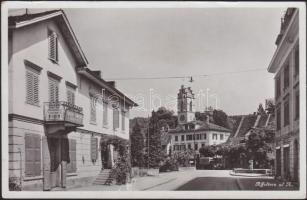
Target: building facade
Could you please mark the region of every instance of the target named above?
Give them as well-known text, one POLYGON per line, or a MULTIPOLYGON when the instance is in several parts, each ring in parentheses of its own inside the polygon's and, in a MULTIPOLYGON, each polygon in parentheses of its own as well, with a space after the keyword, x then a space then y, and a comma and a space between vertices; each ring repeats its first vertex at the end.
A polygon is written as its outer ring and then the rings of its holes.
POLYGON ((205 146, 216 145, 226 142, 229 136, 230 136, 231 130, 225 128, 209 122, 209 116, 206 122, 195 120, 194 99, 194 95, 190 87, 186 88, 182 86, 179 91, 178 96, 178 126, 174 129, 169 129, 168 133, 171 139, 170 144, 172 151, 183 151, 188 149, 193 150, 197 153, 200 148, 205 146))
POLYGON ((104 81, 101 77, 101 72, 89 69, 87 60, 81 48, 65 14, 62 10, 56 10, 37 13, 28 9, 24 14, 10 15, 8 20, 9 26, 8 50, 9 54, 9 140, 9 177, 18 179, 23 190, 50 190, 54 188, 64 188, 76 184, 86 184, 91 183, 103 168, 113 168, 116 157, 115 147, 111 144, 102 147, 102 142, 107 138, 116 138, 129 141, 129 110, 136 104, 114 87, 114 83, 104 81))
POLYGON ((296 8, 288 8, 283 16, 280 31, 275 43, 277 48, 269 65, 268 71, 275 74, 275 102, 276 106, 275 111, 276 120, 275 149, 275 172, 276 176, 288 180, 299 181, 299 103, 299 10, 296 8))

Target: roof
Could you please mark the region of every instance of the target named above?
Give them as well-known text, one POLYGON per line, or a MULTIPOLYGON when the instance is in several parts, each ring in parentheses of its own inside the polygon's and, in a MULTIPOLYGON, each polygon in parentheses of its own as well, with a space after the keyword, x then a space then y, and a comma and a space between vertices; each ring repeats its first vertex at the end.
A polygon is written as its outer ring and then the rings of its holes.
POLYGON ((49 11, 42 12, 36 13, 27 13, 22 15, 10 16, 8 18, 9 29, 14 30, 12 29, 16 29, 36 23, 51 19, 55 21, 55 22, 61 30, 63 35, 63 37, 68 44, 68 46, 72 52, 72 54, 76 60, 79 67, 80 66, 84 66, 88 64, 88 61, 83 51, 82 50, 80 45, 67 18, 63 10, 51 10, 49 11))
POLYGON ((243 120, 242 124, 239 131, 237 135, 237 137, 241 137, 245 136, 245 135, 254 125, 257 119, 257 115, 256 115, 250 114, 252 115, 246 115, 243 120))
MULTIPOLYGON (((200 126, 193 130, 194 131, 214 131, 227 132, 231 132, 231 130, 221 126, 217 125, 213 123, 204 122, 199 120, 195 120, 186 124, 191 124, 198 125, 200 126)), ((169 133, 178 133, 191 132, 191 130, 185 130, 183 126, 182 125, 178 125, 175 129, 171 129, 170 128, 169 133)))
POLYGON ((108 82, 103 79, 98 75, 97 76, 97 71, 93 71, 88 68, 84 67, 79 67, 81 68, 77 68, 77 72, 82 75, 93 81, 99 85, 104 88, 108 91, 117 96, 125 102, 132 106, 137 106, 139 105, 126 96, 120 91, 114 87, 108 82))

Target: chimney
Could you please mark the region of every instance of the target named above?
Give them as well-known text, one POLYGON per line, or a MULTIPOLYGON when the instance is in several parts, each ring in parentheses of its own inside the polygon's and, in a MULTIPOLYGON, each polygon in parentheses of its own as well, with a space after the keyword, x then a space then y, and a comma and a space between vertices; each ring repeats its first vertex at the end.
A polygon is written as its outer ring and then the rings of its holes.
POLYGON ((113 87, 116 88, 116 82, 114 81, 107 81, 108 84, 113 87))
POLYGON ((92 71, 95 75, 96 76, 100 78, 101 78, 101 71, 99 70, 95 70, 97 71, 92 71))

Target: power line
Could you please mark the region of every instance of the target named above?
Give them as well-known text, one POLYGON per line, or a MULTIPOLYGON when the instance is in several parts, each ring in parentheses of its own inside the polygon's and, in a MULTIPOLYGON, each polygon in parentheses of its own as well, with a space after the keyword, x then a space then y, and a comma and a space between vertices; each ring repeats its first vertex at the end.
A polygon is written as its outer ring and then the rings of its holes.
POLYGON ((199 75, 200 74, 195 75, 181 76, 170 76, 152 77, 130 77, 106 78, 106 80, 142 80, 159 79, 178 79, 187 78, 191 78, 192 81, 192 77, 204 77, 213 76, 222 75, 233 74, 249 72, 255 71, 259 71, 266 70, 266 68, 256 68, 254 69, 243 70, 235 71, 225 72, 215 73, 199 75))

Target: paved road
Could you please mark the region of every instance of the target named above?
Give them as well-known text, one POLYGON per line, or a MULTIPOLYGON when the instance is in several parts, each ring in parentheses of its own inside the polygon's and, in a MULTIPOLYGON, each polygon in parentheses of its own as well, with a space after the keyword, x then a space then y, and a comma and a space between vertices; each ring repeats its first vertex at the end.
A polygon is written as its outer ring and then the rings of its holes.
POLYGON ((237 182, 236 178, 228 177, 199 177, 190 181, 176 189, 177 190, 223 190, 240 190, 239 186, 237 182))

